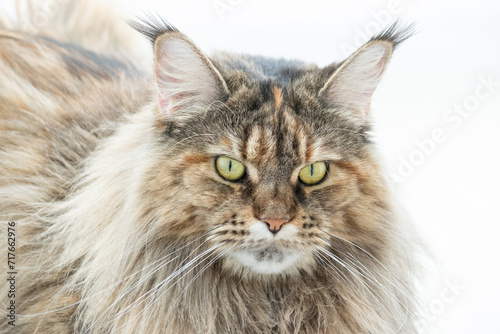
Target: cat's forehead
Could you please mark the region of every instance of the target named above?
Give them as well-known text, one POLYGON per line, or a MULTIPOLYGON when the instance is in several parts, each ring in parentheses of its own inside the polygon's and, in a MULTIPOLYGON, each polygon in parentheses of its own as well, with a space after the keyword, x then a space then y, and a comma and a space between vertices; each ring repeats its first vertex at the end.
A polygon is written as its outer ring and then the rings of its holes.
MULTIPOLYGON (((330 146, 329 139, 322 135, 315 124, 315 120, 305 115, 301 115, 294 108, 288 88, 277 83, 259 84, 260 103, 254 104, 253 109, 239 110, 233 110, 236 120, 234 129, 229 128, 217 145, 217 149, 228 150, 223 153, 256 165, 267 166, 295 166, 320 160, 336 160, 341 158, 334 148, 330 146)), ((246 97, 251 98, 250 93, 246 97)))
POLYGON ((289 79, 293 77, 293 80, 278 80, 267 78, 255 80, 240 72, 235 74, 229 85, 232 92, 226 101, 214 104, 206 112, 191 120, 188 126, 189 130, 177 140, 183 141, 187 140, 195 146, 200 146, 200 150, 212 155, 226 155, 261 167, 284 166, 297 166, 318 161, 337 160, 359 154, 367 142, 367 138, 364 134, 365 129, 358 128, 340 113, 326 109, 317 96, 318 85, 314 82, 318 73, 305 71, 292 73, 288 70, 289 79), (194 136, 195 141, 188 140, 194 136))
POLYGON ((240 139, 239 154, 244 160, 266 164, 301 163, 310 159, 312 154, 311 148, 311 144, 316 141, 311 130, 307 128, 306 124, 301 123, 291 109, 283 104, 283 93, 281 88, 273 86, 272 90, 274 99, 268 103, 259 110, 259 118, 254 123, 247 123, 244 129, 244 136, 240 139))

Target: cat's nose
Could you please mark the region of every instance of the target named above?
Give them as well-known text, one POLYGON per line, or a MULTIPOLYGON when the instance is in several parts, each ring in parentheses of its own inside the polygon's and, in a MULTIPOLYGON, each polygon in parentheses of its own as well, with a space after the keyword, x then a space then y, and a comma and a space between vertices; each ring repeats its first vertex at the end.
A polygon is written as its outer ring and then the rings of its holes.
POLYGON ((260 220, 265 223, 268 227, 269 231, 274 234, 276 234, 281 228, 281 226, 290 221, 289 220, 289 219, 284 218, 280 219, 262 218, 260 220))

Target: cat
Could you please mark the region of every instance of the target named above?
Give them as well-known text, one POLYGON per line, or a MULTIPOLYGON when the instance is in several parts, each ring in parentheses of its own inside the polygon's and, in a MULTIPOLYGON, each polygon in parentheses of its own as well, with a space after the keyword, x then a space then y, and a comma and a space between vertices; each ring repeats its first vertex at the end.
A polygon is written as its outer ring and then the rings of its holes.
MULTIPOLYGON (((253 333, 371 333, 415 333, 415 249, 410 225, 398 217, 370 135, 370 101, 395 49, 410 33, 396 24, 371 39, 345 60, 322 68, 298 61, 222 53, 208 57, 187 37, 163 19, 150 17, 130 24, 152 42, 154 62, 150 71, 146 70, 139 59, 127 55, 127 47, 92 49, 92 43, 80 43, 86 30, 61 33, 32 35, 5 24, 0 33, 0 206, 3 240, 11 221, 16 234, 16 326, 0 321, 0 333, 253 333)), ((135 33, 110 28, 92 36, 119 43, 135 33)), ((112 27, 111 22, 92 22, 98 27, 112 27)), ((1 295, 6 297, 9 287, 4 279, 1 295)), ((7 246, 2 244, 2 256, 7 257, 7 246)))

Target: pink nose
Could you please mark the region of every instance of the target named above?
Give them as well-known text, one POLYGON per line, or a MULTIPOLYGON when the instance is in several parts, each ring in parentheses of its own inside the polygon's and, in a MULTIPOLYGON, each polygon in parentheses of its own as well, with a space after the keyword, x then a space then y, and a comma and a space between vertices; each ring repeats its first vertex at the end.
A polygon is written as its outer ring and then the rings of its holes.
POLYGON ((281 228, 282 225, 290 221, 288 220, 290 219, 275 219, 261 218, 260 220, 267 224, 269 231, 273 233, 274 234, 278 232, 281 228))

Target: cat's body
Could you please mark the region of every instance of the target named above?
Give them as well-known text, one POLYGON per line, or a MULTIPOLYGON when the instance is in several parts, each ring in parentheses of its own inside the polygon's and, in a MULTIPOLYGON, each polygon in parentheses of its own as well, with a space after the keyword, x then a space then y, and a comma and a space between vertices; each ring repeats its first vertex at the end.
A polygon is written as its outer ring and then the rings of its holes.
MULTIPOLYGON (((157 87, 154 78, 121 57, 103 56, 64 42, 6 30, 0 32, 0 219, 16 222, 18 272, 16 302, 18 315, 15 329, 3 320, 0 324, 1 333, 297 333, 413 333, 412 248, 406 226, 398 220, 391 203, 367 132, 370 128, 363 115, 352 116, 338 95, 346 85, 336 86, 347 64, 363 60, 365 51, 349 61, 322 69, 313 65, 255 57, 224 54, 208 59, 181 34, 166 24, 139 26, 155 43, 157 87), (215 172, 219 156, 228 156, 244 163, 246 170, 241 179, 229 182, 215 172), (327 161, 328 173, 323 180, 310 186, 298 180, 300 168, 317 161, 327 161), (270 227, 280 221, 276 230, 270 227)), ((393 30, 373 40, 366 50, 377 54, 376 85, 389 57, 385 48, 398 42, 393 30)))

